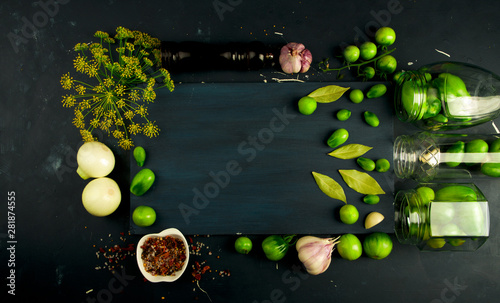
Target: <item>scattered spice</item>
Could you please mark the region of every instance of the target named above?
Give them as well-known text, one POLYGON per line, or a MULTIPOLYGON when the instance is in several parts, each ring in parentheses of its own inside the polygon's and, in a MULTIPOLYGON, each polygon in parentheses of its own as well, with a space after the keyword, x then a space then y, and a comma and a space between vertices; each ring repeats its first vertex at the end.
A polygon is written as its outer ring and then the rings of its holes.
MULTIPOLYGON (((113 271, 118 268, 124 268, 121 264, 123 260, 130 256, 135 256, 135 243, 126 243, 125 233, 121 232, 120 235, 121 244, 113 244, 114 241, 111 234, 107 235, 111 244, 102 246, 97 248, 96 255, 97 259, 103 259, 103 265, 94 267, 96 270, 107 269, 113 271)), ((99 241, 103 242, 102 237, 99 241)), ((92 247, 96 247, 95 243, 92 247)))

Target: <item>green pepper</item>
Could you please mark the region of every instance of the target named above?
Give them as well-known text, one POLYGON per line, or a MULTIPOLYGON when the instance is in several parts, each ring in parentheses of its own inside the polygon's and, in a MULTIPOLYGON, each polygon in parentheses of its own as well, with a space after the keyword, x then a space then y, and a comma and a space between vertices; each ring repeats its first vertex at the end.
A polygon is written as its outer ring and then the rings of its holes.
POLYGON ((445 163, 450 167, 455 167, 459 165, 460 165, 464 156, 465 148, 465 143, 462 141, 457 141, 447 149, 446 153, 450 153, 457 154, 457 155, 453 157, 455 161, 449 161, 445 163))
POLYGON ((155 174, 150 169, 146 168, 144 168, 137 173, 132 180, 130 187, 130 192, 137 196, 141 196, 148 191, 153 184, 155 180, 155 174))
POLYGON ((271 235, 264 239, 262 243, 262 248, 267 258, 272 261, 278 261, 282 259, 286 254, 289 248, 292 244, 290 243, 296 235, 279 236, 281 235, 271 235))
POLYGON ((387 88, 386 85, 382 84, 376 84, 371 87, 366 94, 366 97, 369 98, 377 98, 382 96, 387 92, 387 88))
POLYGON ((143 147, 139 146, 138 146, 134 149, 133 153, 134 159, 135 159, 138 166, 141 167, 143 166, 146 158, 146 153, 143 147))
POLYGON ((369 111, 365 111, 363 115, 364 115, 365 122, 369 125, 373 127, 378 127, 380 122, 379 119, 376 114, 373 113, 369 111))
POLYGON ((492 152, 500 152, 500 139, 497 139, 492 142, 491 142, 489 151, 492 152))
POLYGON ((437 88, 439 93, 440 99, 444 101, 453 98, 466 96, 470 96, 469 92, 468 92, 465 84, 461 78, 455 75, 448 73, 440 73, 437 78, 432 81, 432 85, 437 88))
POLYGON ((356 160, 359 166, 366 171, 373 171, 375 168, 375 162, 371 159, 363 157, 360 157, 356 160))
POLYGON ((454 202, 458 202, 477 201, 477 195, 473 188, 463 185, 450 185, 440 189, 435 192, 435 201, 439 201, 441 202, 445 201, 454 202))

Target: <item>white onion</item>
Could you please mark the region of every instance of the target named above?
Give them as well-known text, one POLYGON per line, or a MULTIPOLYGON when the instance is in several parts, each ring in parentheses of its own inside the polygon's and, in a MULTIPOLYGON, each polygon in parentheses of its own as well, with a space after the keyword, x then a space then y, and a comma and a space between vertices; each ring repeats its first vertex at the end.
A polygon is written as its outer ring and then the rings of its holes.
POLYGON ((77 172, 83 179, 104 177, 108 175, 113 169, 115 165, 115 158, 112 151, 104 144, 100 142, 94 141, 84 143, 79 149, 77 155, 77 159, 78 167, 77 172))
POLYGON ((113 180, 106 177, 101 177, 93 180, 87 184, 82 193, 82 201, 85 208, 89 213, 95 216, 101 217, 109 215, 117 209, 121 201, 121 192, 117 183, 113 180))

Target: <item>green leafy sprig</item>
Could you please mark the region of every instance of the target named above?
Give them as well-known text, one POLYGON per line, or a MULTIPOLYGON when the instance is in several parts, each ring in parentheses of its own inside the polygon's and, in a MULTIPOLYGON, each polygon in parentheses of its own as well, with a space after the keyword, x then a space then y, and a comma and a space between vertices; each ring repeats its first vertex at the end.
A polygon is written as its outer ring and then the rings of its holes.
POLYGON ((134 146, 132 135, 136 135, 141 133, 150 138, 158 135, 160 130, 156 123, 148 118, 147 105, 156 99, 156 90, 165 87, 172 91, 174 84, 168 71, 161 66, 160 40, 139 31, 132 31, 123 27, 118 27, 113 38, 107 33, 98 30, 94 35, 101 42, 91 43, 79 43, 73 48, 78 53, 72 64, 76 72, 84 75, 93 80, 93 84, 74 79, 69 72, 63 75, 60 82, 63 89, 73 91, 63 97, 62 103, 64 107, 74 108, 74 115, 73 124, 78 128, 85 142, 95 141, 94 131, 99 129, 117 139, 120 147, 127 150, 134 146))

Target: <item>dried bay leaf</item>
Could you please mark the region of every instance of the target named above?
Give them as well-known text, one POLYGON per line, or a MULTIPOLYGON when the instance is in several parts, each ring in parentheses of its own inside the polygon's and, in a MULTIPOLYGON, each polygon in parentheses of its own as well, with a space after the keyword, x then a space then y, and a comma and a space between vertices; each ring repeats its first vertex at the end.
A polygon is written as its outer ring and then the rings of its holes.
POLYGON ((343 189, 339 183, 338 183, 330 177, 316 172, 312 172, 312 173, 317 184, 320 189, 328 196, 334 199, 340 200, 347 204, 346 197, 343 189))
POLYGON ((339 170, 339 172, 346 183, 349 187, 358 192, 367 195, 369 194, 374 195, 386 194, 385 193, 376 180, 366 173, 355 170, 339 170))
POLYGON ((350 87, 347 87, 347 88, 335 85, 330 85, 328 86, 322 87, 315 90, 309 94, 308 95, 308 96, 313 98, 319 103, 328 103, 333 102, 339 99, 346 91, 350 89, 350 87))
POLYGON ((336 149, 328 154, 328 155, 341 159, 353 159, 359 157, 363 155, 367 152, 373 148, 371 147, 360 144, 348 144, 336 149))

